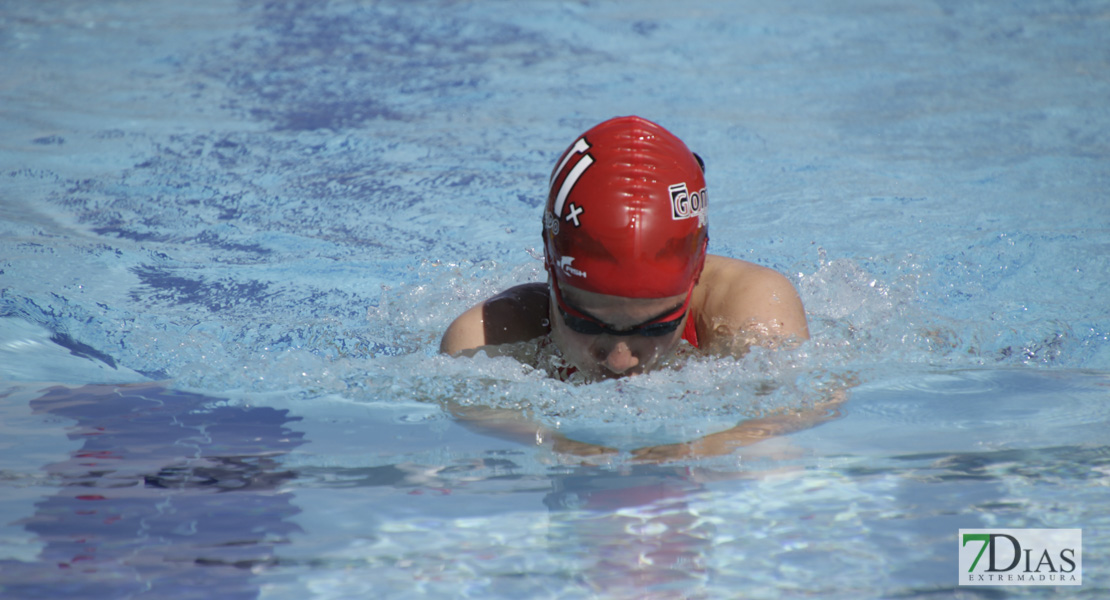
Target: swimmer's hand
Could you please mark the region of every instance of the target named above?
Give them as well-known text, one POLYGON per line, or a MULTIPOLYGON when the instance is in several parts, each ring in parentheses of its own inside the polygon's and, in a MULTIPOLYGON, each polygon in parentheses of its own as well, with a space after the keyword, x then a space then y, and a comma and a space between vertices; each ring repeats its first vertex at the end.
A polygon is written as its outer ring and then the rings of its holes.
POLYGON ((751 425, 745 422, 729 430, 708 435, 702 438, 686 442, 640 448, 632 451, 633 459, 640 462, 658 463, 669 462, 690 458, 703 458, 728 454, 740 447, 750 445, 774 436, 773 432, 751 425))
POLYGON ((570 455, 581 458, 592 458, 616 454, 618 451, 614 448, 583 442, 571 439, 556 433, 553 437, 553 443, 552 450, 559 454, 570 455))
POLYGON ((685 459, 719 456, 732 453, 736 449, 805 429, 811 428, 840 417, 839 406, 846 397, 844 390, 837 390, 826 400, 808 409, 783 413, 745 421, 728 430, 715 433, 687 442, 642 448, 632 451, 633 460, 653 463, 668 462, 685 459))
POLYGON ((537 424, 520 411, 515 409, 499 409, 477 405, 465 406, 455 402, 446 402, 445 407, 462 424, 482 434, 530 445, 550 445, 551 449, 558 454, 584 458, 592 458, 616 454, 617 450, 613 448, 570 439, 558 431, 537 424))

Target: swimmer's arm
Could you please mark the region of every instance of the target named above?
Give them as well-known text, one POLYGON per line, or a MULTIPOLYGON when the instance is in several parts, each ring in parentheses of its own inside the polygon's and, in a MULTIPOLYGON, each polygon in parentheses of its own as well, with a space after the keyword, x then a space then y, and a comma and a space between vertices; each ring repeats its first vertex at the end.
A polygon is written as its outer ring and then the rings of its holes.
POLYGON ((537 424, 519 410, 499 409, 476 405, 466 406, 453 402, 448 402, 445 407, 461 424, 480 434, 495 438, 507 440, 524 445, 547 445, 556 453, 575 456, 583 458, 608 455, 618 452, 612 448, 573 440, 553 429, 537 424))
POLYGON ((719 432, 688 442, 641 448, 631 452, 636 461, 659 463, 690 458, 702 458, 728 454, 739 448, 798 431, 811 428, 840 417, 840 406, 847 398, 847 388, 837 388, 828 392, 828 397, 811 407, 803 410, 784 412, 742 422, 728 430, 719 432))
POLYGON ((484 310, 485 301, 467 310, 453 321, 442 336, 440 346, 440 352, 454 356, 461 355, 471 355, 478 348, 486 345, 482 314, 484 310))
POLYGON ((710 277, 703 313, 699 316, 698 332, 705 348, 712 353, 739 355, 745 354, 752 346, 778 347, 784 344, 798 343, 810 337, 804 308, 796 289, 786 277, 776 271, 743 261, 711 255, 707 261, 705 277, 710 277))
POLYGON ((479 348, 529 340, 546 334, 548 330, 545 323, 548 316, 548 292, 546 283, 531 283, 517 286, 504 291, 467 310, 448 326, 441 340, 440 352, 454 356, 461 355, 473 355, 479 348))

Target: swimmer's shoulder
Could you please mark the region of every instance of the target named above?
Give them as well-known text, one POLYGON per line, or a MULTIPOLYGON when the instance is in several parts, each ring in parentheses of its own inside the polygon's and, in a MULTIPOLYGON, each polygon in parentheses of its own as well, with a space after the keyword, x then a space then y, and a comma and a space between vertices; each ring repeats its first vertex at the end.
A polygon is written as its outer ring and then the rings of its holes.
POLYGON ((709 291, 716 292, 718 296, 729 297, 779 291, 786 287, 793 290, 793 286, 787 278, 777 271, 745 260, 710 254, 706 256, 706 261, 698 287, 709 291))
POLYGON ((711 342, 723 335, 735 335, 745 331, 748 339, 758 344, 760 340, 752 338, 753 332, 769 339, 793 338, 803 340, 809 337, 804 307, 797 291, 789 279, 777 271, 744 260, 708 254, 701 278, 695 290, 694 303, 698 307, 697 324, 699 338, 711 342))
POLYGON ((537 282, 518 285, 503 291, 472 307, 459 316, 446 330, 441 340, 440 351, 448 355, 470 354, 485 346, 493 346, 530 340, 547 334, 549 330, 548 319, 548 308, 549 296, 547 282, 537 282))

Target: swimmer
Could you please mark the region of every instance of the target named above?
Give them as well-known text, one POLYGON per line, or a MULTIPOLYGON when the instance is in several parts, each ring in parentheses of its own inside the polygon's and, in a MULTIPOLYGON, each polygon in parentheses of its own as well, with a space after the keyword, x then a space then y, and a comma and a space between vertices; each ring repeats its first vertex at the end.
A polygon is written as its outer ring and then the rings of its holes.
POLYGON ((708 354, 742 356, 753 346, 776 347, 800 343, 809 337, 804 307, 794 286, 780 273, 747 261, 707 254, 708 234, 706 186, 703 161, 667 129, 639 117, 620 117, 603 122, 582 135, 560 156, 550 178, 550 188, 543 215, 543 231, 546 283, 529 283, 510 288, 465 311, 448 328, 441 339, 441 352, 452 355, 472 355, 481 349, 496 355, 498 346, 540 338, 551 341, 567 364, 564 373, 578 371, 588 380, 636 375, 660 367, 684 341, 708 354))

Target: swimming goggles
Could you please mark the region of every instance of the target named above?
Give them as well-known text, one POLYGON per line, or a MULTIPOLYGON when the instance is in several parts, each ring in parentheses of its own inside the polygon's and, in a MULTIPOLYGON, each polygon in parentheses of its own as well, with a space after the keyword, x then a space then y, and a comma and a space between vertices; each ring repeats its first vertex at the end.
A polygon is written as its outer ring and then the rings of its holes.
POLYGON ((677 330, 687 312, 692 296, 693 287, 696 282, 692 282, 683 304, 645 322, 622 329, 616 329, 584 311, 573 306, 564 299, 557 283, 553 280, 551 284, 559 312, 566 326, 574 332, 585 335, 597 335, 658 337, 670 334, 677 330))

